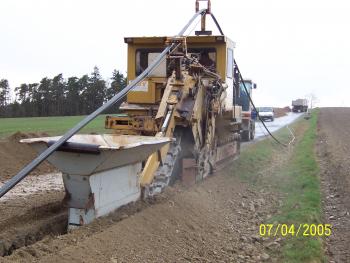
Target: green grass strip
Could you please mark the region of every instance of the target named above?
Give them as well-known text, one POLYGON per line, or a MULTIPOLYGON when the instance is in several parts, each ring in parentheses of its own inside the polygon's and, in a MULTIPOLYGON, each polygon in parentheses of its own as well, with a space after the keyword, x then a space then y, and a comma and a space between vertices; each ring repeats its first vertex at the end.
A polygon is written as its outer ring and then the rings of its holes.
MULTIPOLYGON (((271 165, 275 164, 276 158, 281 154, 285 155, 287 150, 273 141, 269 139, 264 140, 248 146, 241 152, 241 156, 234 163, 229 172, 232 175, 238 176, 243 180, 255 187, 262 188, 268 186, 269 190, 274 189, 282 195, 282 204, 278 213, 266 222, 261 223, 285 224, 289 225, 293 224, 297 227, 300 224, 317 224, 321 223, 321 201, 319 176, 319 168, 315 156, 314 148, 316 140, 316 133, 318 110, 312 111, 312 117, 308 120, 301 118, 291 125, 295 130, 299 130, 298 135, 303 137, 297 140, 290 156, 282 163, 277 163, 276 167, 271 169, 271 165), (264 176, 259 174, 266 169, 264 176)), ((295 263, 306 262, 325 262, 322 246, 322 238, 309 236, 293 236, 289 233, 282 245, 281 250, 277 251, 275 256, 279 257, 281 262, 295 263)), ((280 140, 288 143, 291 138, 290 132, 285 127, 274 134, 280 140)))
MULTIPOLYGON (((321 199, 319 175, 319 169, 314 150, 315 148, 318 111, 313 111, 312 118, 308 121, 309 125, 300 142, 295 147, 290 160, 287 165, 278 171, 278 180, 275 181, 277 187, 285 196, 280 213, 272 218, 271 222, 290 225, 294 224, 296 228, 301 224, 321 224, 321 199)), ((303 236, 302 234, 306 228, 303 228, 298 237, 289 235, 285 241, 282 250, 282 255, 283 262, 325 262, 322 246, 322 238, 315 236, 303 236)), ((307 230, 305 234, 311 234, 307 230)))
MULTIPOLYGON (((51 135, 61 135, 63 134, 82 120, 86 116, 62 116, 58 117, 38 117, 16 118, 0 118, 0 138, 6 137, 16 132, 31 133, 45 132, 51 135)), ((99 133, 111 133, 111 130, 107 130, 104 128, 105 122, 105 115, 100 115, 94 120, 85 127, 80 133, 88 133, 92 132, 99 133)))

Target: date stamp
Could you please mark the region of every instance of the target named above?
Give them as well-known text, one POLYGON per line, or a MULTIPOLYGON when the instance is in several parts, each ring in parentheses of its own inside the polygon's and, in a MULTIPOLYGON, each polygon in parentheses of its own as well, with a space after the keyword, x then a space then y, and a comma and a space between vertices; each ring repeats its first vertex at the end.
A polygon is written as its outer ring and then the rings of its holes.
POLYGON ((269 237, 284 236, 282 237, 291 236, 296 237, 301 236, 308 237, 308 236, 312 237, 319 236, 317 237, 326 236, 331 236, 332 228, 331 224, 297 224, 299 225, 293 224, 260 224, 259 229, 259 235, 263 237, 269 237))

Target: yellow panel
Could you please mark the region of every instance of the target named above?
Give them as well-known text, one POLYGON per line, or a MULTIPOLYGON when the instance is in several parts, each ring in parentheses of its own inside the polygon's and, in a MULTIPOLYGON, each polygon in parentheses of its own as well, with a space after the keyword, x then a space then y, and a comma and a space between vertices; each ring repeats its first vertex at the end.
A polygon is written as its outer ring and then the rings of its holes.
POLYGON ((151 81, 146 80, 137 85, 134 90, 128 93, 127 97, 127 101, 130 103, 139 103, 154 104, 155 102, 155 84, 151 81))
MULTIPOLYGON (((186 38, 188 48, 216 48, 217 54, 217 68, 218 72, 224 81, 226 78, 226 56, 227 44, 234 45, 234 42, 225 37, 221 41, 217 41, 217 36, 191 36, 186 38)), ((165 48, 164 43, 167 37, 139 37, 135 38, 127 38, 132 40, 132 42, 128 44, 128 72, 127 76, 129 81, 136 78, 135 72, 136 54, 136 50, 140 48, 158 48, 162 49, 165 48)), ((133 91, 128 94, 127 99, 128 103, 147 103, 152 104, 157 103, 160 99, 160 91, 155 89, 155 85, 149 85, 149 88, 147 92, 133 91)))
POLYGON ((161 89, 160 87, 163 82, 165 85, 165 78, 157 78, 153 77, 155 78, 149 78, 139 84, 139 86, 136 86, 135 90, 132 91, 128 93, 127 97, 127 101, 130 103, 137 103, 154 104, 158 103, 161 99, 161 89))

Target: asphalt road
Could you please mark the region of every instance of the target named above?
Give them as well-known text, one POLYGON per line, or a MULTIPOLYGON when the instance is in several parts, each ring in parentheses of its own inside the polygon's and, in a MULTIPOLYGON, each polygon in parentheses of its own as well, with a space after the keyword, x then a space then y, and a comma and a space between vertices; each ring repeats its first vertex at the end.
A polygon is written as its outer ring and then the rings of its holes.
MULTIPOLYGON (((268 128, 270 132, 274 132, 291 123, 297 119, 299 117, 303 115, 302 113, 288 113, 288 115, 283 117, 275 118, 274 121, 266 121, 265 123, 268 128)), ((258 139, 267 136, 268 134, 262 123, 260 121, 256 122, 255 133, 255 139, 258 139)))

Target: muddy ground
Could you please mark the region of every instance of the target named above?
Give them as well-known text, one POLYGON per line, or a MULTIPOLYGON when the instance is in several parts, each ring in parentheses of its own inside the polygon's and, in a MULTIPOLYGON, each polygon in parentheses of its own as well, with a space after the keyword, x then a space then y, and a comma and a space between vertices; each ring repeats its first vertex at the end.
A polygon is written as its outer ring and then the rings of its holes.
POLYGON ((332 224, 333 228, 332 234, 327 240, 327 252, 330 262, 349 262, 350 256, 350 164, 350 108, 321 108, 319 115, 318 130, 318 144, 317 150, 319 158, 321 170, 321 176, 324 216, 324 221, 332 224))

